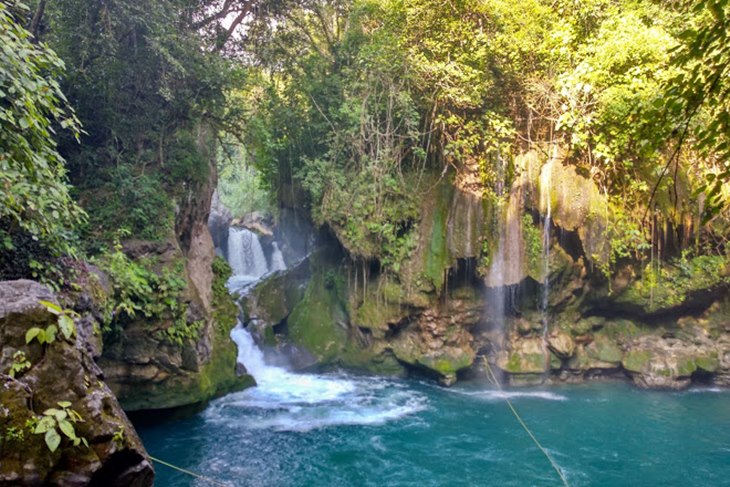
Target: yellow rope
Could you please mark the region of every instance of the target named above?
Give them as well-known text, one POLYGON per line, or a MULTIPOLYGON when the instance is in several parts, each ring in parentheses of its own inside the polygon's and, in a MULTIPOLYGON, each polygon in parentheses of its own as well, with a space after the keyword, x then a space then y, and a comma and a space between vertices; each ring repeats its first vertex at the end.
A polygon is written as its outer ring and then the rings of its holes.
MULTIPOLYGON (((569 487, 569 484, 567 480, 557 464, 547 450, 542 446, 534 435, 529 429, 512 404, 509 398, 505 395, 504 397, 507 404, 517 420, 536 445, 543 453, 549 461, 563 483, 564 487, 569 487)), ((493 381, 501 393, 505 393, 504 392, 485 356, 483 360, 493 381)))
POLYGON ((151 460, 160 464, 168 467, 198 479, 209 483, 213 485, 224 487, 230 487, 229 484, 224 483, 204 476, 191 471, 187 470, 164 461, 151 456, 150 457, 151 460))

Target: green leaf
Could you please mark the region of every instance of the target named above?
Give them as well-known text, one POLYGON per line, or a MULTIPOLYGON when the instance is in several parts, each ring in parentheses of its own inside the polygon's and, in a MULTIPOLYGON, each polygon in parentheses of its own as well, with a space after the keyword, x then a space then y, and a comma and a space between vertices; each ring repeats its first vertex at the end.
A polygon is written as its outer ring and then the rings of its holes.
POLYGON ((26 332, 25 339, 26 344, 28 344, 42 332, 41 328, 34 327, 32 328, 31 328, 26 332))
POLYGON ((74 320, 65 314, 61 314, 58 319, 58 323, 61 330, 65 338, 69 340, 75 335, 76 331, 74 320))
POLYGON ((47 310, 53 314, 58 315, 62 314, 62 310, 61 307, 54 303, 48 301, 40 300, 39 303, 46 307, 47 310))
POLYGON ((44 433, 51 429, 55 428, 56 422, 54 418, 50 416, 44 416, 38 423, 35 428, 34 431, 35 434, 39 434, 44 433))
POLYGON ((55 325, 50 325, 45 331, 45 342, 47 343, 51 343, 55 340, 58 329, 55 325))
POLYGON ((58 422, 59 429, 70 439, 73 440, 77 439, 73 425, 69 422, 65 420, 58 422))
POLYGON ((45 437, 45 441, 48 447, 51 452, 55 452, 59 445, 60 445, 61 439, 60 435, 57 433, 55 429, 51 429, 46 432, 45 437))
POLYGON ((60 401, 56 404, 62 408, 69 408, 72 404, 71 402, 67 401, 60 401))

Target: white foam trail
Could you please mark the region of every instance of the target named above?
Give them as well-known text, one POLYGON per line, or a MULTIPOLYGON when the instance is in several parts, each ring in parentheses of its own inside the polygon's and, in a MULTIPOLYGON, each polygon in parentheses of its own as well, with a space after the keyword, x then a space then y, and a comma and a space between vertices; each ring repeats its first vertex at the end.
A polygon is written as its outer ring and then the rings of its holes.
POLYGON ((717 387, 693 387, 684 392, 691 393, 715 393, 730 392, 730 390, 717 387))
POLYGON ((540 399, 554 401, 565 401, 569 399, 567 397, 552 392, 542 391, 507 391, 491 390, 469 391, 454 389, 450 389, 455 393, 496 401, 509 399, 526 398, 540 399))

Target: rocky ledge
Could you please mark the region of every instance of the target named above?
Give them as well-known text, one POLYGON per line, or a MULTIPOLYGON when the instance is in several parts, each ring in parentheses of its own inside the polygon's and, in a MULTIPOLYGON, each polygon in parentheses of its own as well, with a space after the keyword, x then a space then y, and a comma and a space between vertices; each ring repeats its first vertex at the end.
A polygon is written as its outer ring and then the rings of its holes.
MULTIPOLYGON (((105 383, 101 369, 97 366, 92 355, 95 323, 90 320, 75 320, 76 334, 67 337, 59 323, 59 310, 42 302, 59 306, 55 295, 39 283, 26 280, 0 282, 0 486, 122 486, 143 487, 152 485, 154 474, 149 458, 139 438, 111 390, 105 383), (42 330, 48 340, 42 344, 37 336, 26 344, 26 334, 33 329, 42 330), (55 327, 55 339, 49 340, 55 327)), ((61 316, 70 316, 61 311, 61 316)))

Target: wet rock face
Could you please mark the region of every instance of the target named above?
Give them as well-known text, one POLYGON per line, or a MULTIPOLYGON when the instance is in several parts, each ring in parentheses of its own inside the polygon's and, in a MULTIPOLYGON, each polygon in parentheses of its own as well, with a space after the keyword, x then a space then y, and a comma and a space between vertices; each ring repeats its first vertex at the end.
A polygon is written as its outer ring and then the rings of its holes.
POLYGON ((135 431, 110 389, 103 381, 103 374, 92 358, 82 333, 67 341, 60 332, 52 343, 42 345, 34 340, 29 345, 24 342, 27 329, 35 327, 44 329, 57 323, 57 317, 40 304, 41 300, 56 303, 56 298, 47 288, 33 281, 0 281, 0 486, 83 486, 90 485, 143 487, 152 485, 154 474, 149 458, 135 431), (90 447, 72 445, 72 441, 56 426, 61 441, 57 450, 51 452, 44 440, 44 434, 34 434, 32 425, 42 418, 44 412, 50 408, 61 409, 58 403, 66 400, 83 421, 73 423, 76 436, 85 438, 90 447), (29 363, 28 368, 9 375, 16 352, 22 352, 29 363))
POLYGON ((228 232, 229 228, 233 219, 231 212, 224 206, 220 200, 217 190, 213 193, 208 221, 208 226, 213 242, 215 248, 220 250, 226 258, 228 250, 227 248, 228 232))
POLYGON ((441 383, 448 385, 455 383, 457 372, 472 365, 476 357, 476 353, 473 347, 473 338, 467 328, 479 321, 481 309, 474 302, 466 300, 453 300, 446 311, 432 308, 426 310, 389 341, 389 345, 397 359, 409 365, 422 368, 437 374, 441 383))

